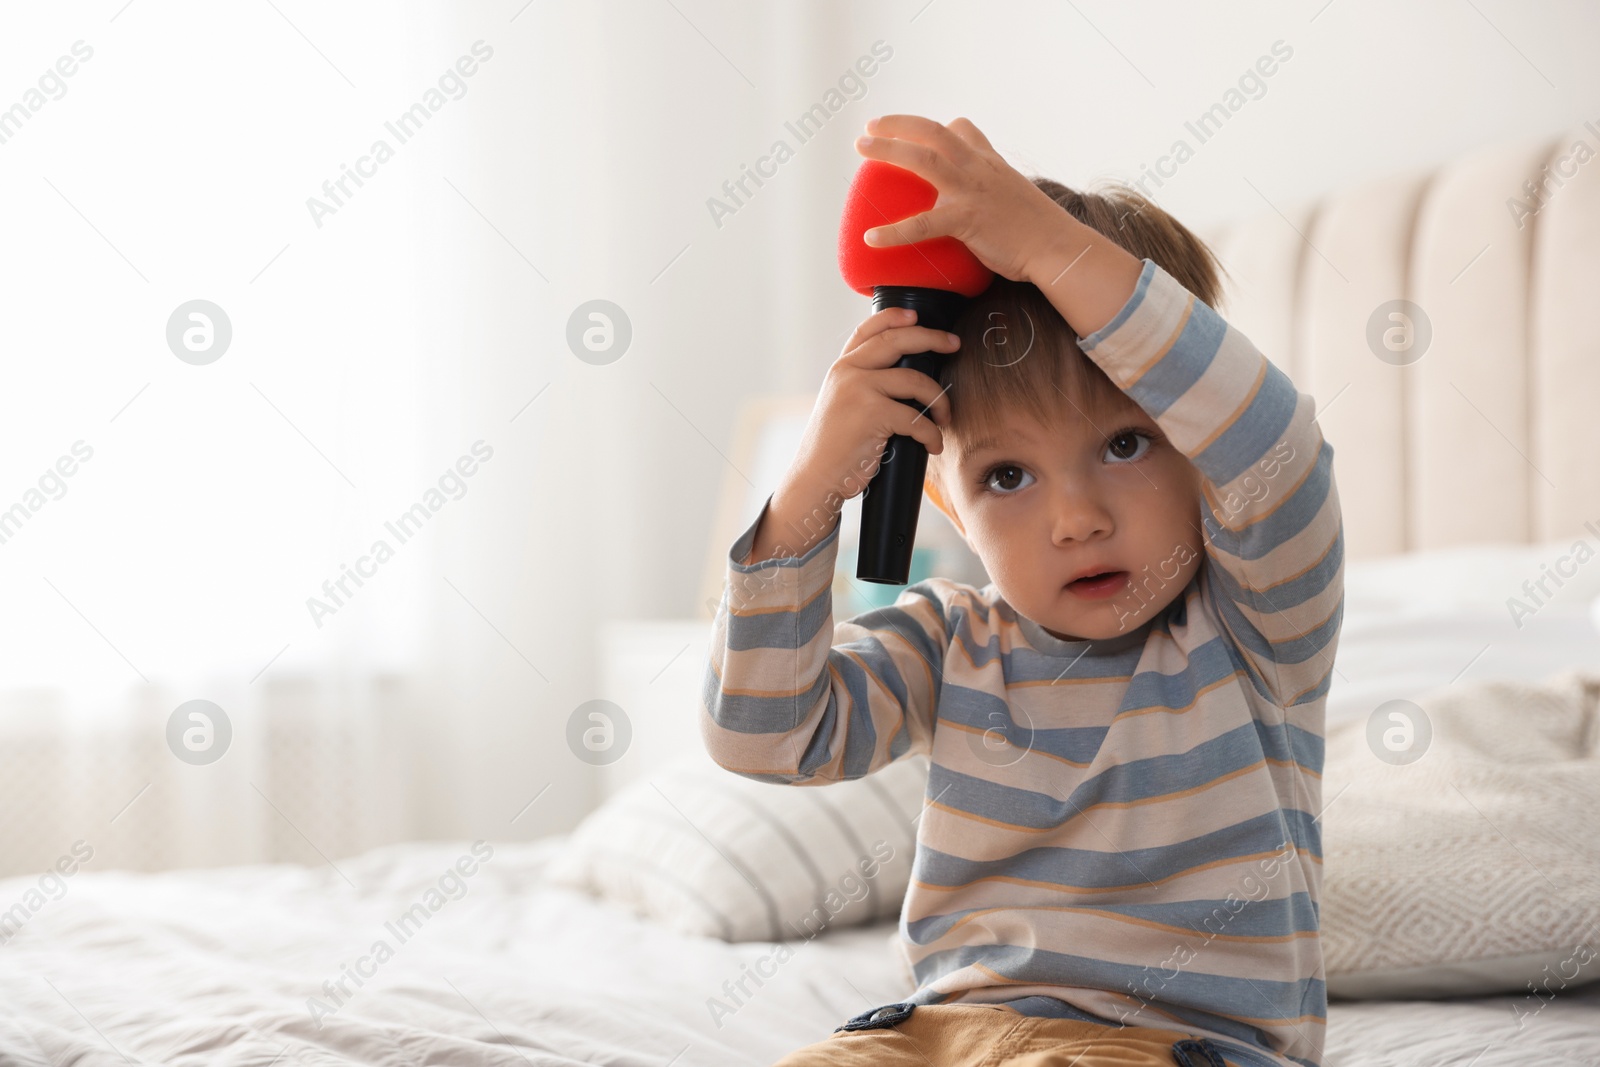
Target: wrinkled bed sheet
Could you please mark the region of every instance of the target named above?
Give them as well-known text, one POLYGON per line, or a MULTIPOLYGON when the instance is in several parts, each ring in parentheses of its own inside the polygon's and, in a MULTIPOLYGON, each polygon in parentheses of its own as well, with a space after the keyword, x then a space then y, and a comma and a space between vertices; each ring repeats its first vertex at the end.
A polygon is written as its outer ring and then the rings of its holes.
MULTIPOLYGON (((316 869, 285 865, 147 874, 83 871, 66 880, 65 895, 44 902, 0 949, 0 1064, 98 1066, 133 1064, 290 1066, 296 1064, 509 1066, 603 1064, 632 1067, 769 1064, 790 1050, 822 1039, 849 1015, 908 994, 887 950, 892 924, 830 932, 780 951, 770 943, 731 944, 677 935, 573 891, 541 883, 540 868, 562 841, 559 836, 526 845, 500 845, 481 863, 465 843, 394 846, 316 869)), ((1564 1065, 1600 1064, 1600 983, 1563 991, 1547 1004, 1513 996, 1448 1002, 1340 1003, 1330 1008, 1326 1067, 1564 1065)), ((38 879, 0 880, 0 911, 23 899, 38 879)))

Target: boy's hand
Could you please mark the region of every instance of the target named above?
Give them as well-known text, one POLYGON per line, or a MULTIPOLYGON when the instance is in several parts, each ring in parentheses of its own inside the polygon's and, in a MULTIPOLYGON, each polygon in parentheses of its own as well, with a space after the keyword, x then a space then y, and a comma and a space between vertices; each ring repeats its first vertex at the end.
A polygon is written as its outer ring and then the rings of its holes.
POLYGON ((865 233, 866 244, 877 246, 908 244, 948 235, 962 242, 986 267, 1012 281, 1026 280, 1039 246, 1061 231, 1064 221, 1072 221, 1058 204, 1000 156, 973 123, 960 117, 947 126, 918 115, 888 115, 867 121, 868 135, 855 142, 859 154, 910 170, 937 187, 938 199, 934 209, 865 233))
POLYGON ((1011 281, 1030 281, 1042 291, 1080 336, 1088 336, 1109 322, 1133 292, 1143 261, 1075 218, 1030 180, 1008 164, 969 120, 958 117, 947 126, 917 115, 888 115, 867 121, 869 135, 855 142, 859 154, 910 170, 934 185, 938 193, 936 205, 924 213, 865 232, 864 238, 870 246, 904 245, 946 235, 961 241, 985 266, 1011 281), (1067 273, 1083 259, 1085 269, 1067 273))
POLYGON ((921 441, 932 455, 943 451, 942 426, 949 424, 950 403, 937 381, 918 370, 894 366, 902 356, 924 352, 953 353, 960 346, 954 334, 915 325, 916 313, 909 309, 888 308, 871 315, 856 328, 839 358, 830 367, 803 434, 797 455, 775 493, 766 518, 758 530, 747 564, 770 558, 801 555, 830 531, 844 501, 863 492, 880 465, 885 444, 894 433, 921 441), (918 401, 915 407, 900 402, 898 397, 918 401))

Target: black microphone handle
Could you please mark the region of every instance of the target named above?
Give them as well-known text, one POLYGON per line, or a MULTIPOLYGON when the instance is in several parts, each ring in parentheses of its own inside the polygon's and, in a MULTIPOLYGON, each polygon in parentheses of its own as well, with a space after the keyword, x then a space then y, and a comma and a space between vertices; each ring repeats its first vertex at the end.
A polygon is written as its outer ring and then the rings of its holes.
MULTIPOLYGON (((911 436, 891 435, 877 471, 863 494, 857 579, 883 584, 902 585, 907 584, 920 509, 928 454, 921 442, 911 436)), ((904 286, 875 286, 873 298, 873 312, 892 307, 916 309, 918 325, 940 330, 950 330, 967 298, 957 293, 931 288, 904 286)), ((925 352, 902 356, 895 366, 915 368, 937 381, 943 353, 925 352)), ((923 406, 918 400, 901 398, 901 402, 920 410, 923 406)))

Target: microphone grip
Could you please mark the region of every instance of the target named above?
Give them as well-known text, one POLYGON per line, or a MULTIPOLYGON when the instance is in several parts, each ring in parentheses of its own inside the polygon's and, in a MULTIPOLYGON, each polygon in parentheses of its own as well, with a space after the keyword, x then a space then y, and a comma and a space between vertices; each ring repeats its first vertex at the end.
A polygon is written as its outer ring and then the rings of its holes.
MULTIPOLYGON (((890 437, 876 473, 863 494, 857 579, 891 585, 907 585, 919 516, 928 455, 923 443, 912 437, 896 434, 890 437)), ((874 313, 888 307, 912 307, 918 312, 917 325, 943 330, 950 329, 967 299, 959 294, 938 289, 904 286, 875 286, 873 300, 874 313)), ((924 352, 902 356, 895 366, 915 368, 937 381, 942 353, 924 352)), ((902 398, 901 402, 921 410, 921 402, 902 398)))

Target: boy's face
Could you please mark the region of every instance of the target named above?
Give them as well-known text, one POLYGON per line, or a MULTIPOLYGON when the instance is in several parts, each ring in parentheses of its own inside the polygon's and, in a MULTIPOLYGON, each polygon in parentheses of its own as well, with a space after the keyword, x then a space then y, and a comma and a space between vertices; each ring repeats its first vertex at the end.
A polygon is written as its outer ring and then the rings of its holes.
POLYGON ((1202 561, 1198 471, 1161 433, 1153 419, 1122 394, 1110 405, 1092 409, 1060 399, 1057 417, 1047 426, 1023 414, 1010 419, 998 439, 963 440, 946 431, 944 451, 929 458, 929 469, 957 524, 1008 604, 1059 638, 1099 640, 1123 634, 1149 621, 1187 586, 1202 561))

